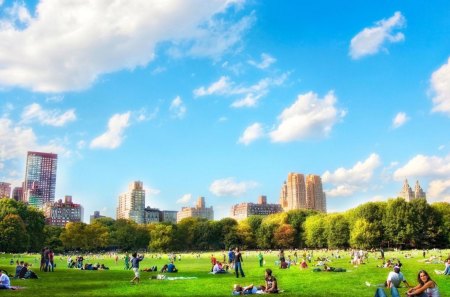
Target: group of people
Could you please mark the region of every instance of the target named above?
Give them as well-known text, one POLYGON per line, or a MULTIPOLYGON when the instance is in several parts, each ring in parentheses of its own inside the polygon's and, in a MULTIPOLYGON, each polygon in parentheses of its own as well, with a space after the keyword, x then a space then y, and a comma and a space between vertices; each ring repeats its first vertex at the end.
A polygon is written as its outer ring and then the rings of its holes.
MULTIPOLYGON (((400 266, 395 266, 391 272, 388 275, 385 285, 390 291, 392 297, 400 297, 398 290, 403 282, 408 289, 407 293, 406 291, 407 296, 416 297, 440 297, 439 289, 437 285, 431 278, 428 273, 424 270, 419 271, 417 278, 419 284, 413 287, 409 284, 400 270, 400 266)), ((387 296, 382 287, 378 287, 375 293, 375 297, 385 297, 387 296)))
POLYGON ((40 270, 40 271, 47 272, 53 272, 56 265, 55 266, 54 259, 54 254, 53 250, 52 250, 47 247, 46 247, 41 250, 40 270))

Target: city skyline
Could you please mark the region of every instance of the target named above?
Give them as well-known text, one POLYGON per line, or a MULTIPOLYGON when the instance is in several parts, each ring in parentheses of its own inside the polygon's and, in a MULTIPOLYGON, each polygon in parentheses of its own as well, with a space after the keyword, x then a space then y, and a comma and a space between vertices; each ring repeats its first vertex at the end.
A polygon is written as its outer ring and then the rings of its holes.
POLYGON ((146 206, 163 210, 180 210, 182 206, 194 206, 196 197, 203 195, 214 208, 215 220, 228 216, 232 205, 253 201, 263 194, 269 204, 278 203, 280 188, 289 172, 313 173, 321 177, 328 213, 344 211, 369 201, 383 201, 397 196, 405 179, 420 181, 429 202, 450 201, 450 49, 450 3, 440 0, 430 5, 425 0, 408 3, 350 1, 346 3, 287 1, 279 3, 239 0, 217 0, 209 1, 173 0, 157 4, 153 1, 117 2, 78 2, 68 7, 64 1, 0 1, 0 177, 0 181, 17 188, 24 180, 27 150, 59 154, 55 199, 70 195, 84 207, 84 222, 95 210, 114 218, 118 196, 126 191, 128 183, 138 180, 143 182, 146 193, 146 206))

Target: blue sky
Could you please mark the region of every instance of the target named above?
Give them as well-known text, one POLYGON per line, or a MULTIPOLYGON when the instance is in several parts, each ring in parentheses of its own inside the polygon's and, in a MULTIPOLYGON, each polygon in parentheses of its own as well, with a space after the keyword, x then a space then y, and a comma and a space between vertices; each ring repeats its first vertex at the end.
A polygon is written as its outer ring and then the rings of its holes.
POLYGON ((0 1, 0 180, 18 186, 24 177, 26 152, 30 150, 58 153, 57 199, 70 195, 85 207, 85 219, 96 210, 114 218, 118 197, 134 179, 143 181, 147 191, 146 205, 175 211, 194 204, 198 196, 206 197, 206 205, 214 207, 216 220, 228 216, 231 205, 242 202, 256 202, 258 195, 266 195, 270 203, 278 203, 280 188, 289 172, 322 175, 329 212, 343 211, 368 201, 382 201, 397 195, 406 177, 412 187, 418 178, 430 202, 450 200, 450 4, 446 1, 387 1, 247 1, 243 0, 99 1, 0 1))

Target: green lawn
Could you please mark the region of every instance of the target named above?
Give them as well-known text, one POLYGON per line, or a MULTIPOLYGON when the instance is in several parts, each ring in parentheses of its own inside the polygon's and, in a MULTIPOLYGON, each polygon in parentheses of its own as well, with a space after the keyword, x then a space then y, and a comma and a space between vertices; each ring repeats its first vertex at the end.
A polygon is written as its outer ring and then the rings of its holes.
MULTIPOLYGON (((20 258, 33 264, 32 268, 40 277, 36 280, 19 280, 11 279, 12 285, 24 288, 17 291, 1 291, 1 296, 109 296, 231 296, 232 284, 239 283, 243 285, 253 284, 257 285, 263 284, 264 268, 272 268, 279 284, 279 288, 284 290, 282 296, 294 296, 323 297, 328 296, 341 297, 370 297, 374 295, 375 288, 366 286, 365 281, 375 284, 384 282, 390 269, 376 268, 381 264, 381 260, 377 260, 379 253, 371 254, 366 264, 355 267, 350 264, 350 255, 341 251, 341 259, 333 260, 329 266, 346 268, 346 273, 312 272, 311 266, 304 271, 297 266, 282 270, 275 266, 276 252, 264 255, 266 263, 263 268, 259 267, 255 252, 244 253, 244 260, 243 267, 247 277, 237 279, 233 273, 218 275, 209 274, 211 253, 204 253, 199 260, 189 254, 182 254, 182 260, 175 263, 180 273, 167 275, 181 277, 197 277, 196 279, 176 280, 150 280, 150 276, 159 274, 155 272, 149 273, 141 271, 141 284, 132 286, 129 282, 133 276, 133 271, 123 269, 123 254, 117 265, 112 257, 108 255, 103 256, 99 259, 92 256, 87 256, 87 263, 104 263, 111 270, 95 271, 88 271, 66 268, 66 257, 56 256, 57 270, 52 273, 39 272, 38 255, 21 256, 20 258)), ((428 271, 433 279, 437 282, 443 297, 450 297, 450 276, 436 275, 435 269, 443 270, 444 264, 426 264, 420 251, 412 251, 413 258, 407 259, 403 254, 394 252, 386 252, 386 258, 398 257, 403 264, 402 271, 411 285, 416 284, 418 270, 423 269, 428 271)), ((168 260, 165 254, 162 259, 151 258, 151 254, 147 254, 145 259, 141 263, 141 269, 155 265, 160 269, 168 260)), ((12 255, 0 254, 0 267, 12 274, 16 266, 8 264, 12 255)), ((445 259, 449 255, 450 250, 440 252, 431 250, 426 257, 433 255, 441 256, 445 259)), ((327 254, 316 250, 314 258, 327 254)), ((222 252, 216 252, 216 258, 222 260, 222 252)), ((403 296, 406 288, 401 288, 400 292, 403 296)), ((291 253, 286 252, 286 256, 291 253)))

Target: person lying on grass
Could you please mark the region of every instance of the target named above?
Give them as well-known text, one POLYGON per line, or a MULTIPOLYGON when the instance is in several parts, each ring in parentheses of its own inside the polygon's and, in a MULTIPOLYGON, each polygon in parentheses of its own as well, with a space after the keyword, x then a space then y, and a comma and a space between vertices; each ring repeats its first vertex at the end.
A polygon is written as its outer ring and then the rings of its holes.
POLYGON ((241 285, 237 284, 235 284, 233 288, 232 294, 234 295, 238 295, 257 294, 264 294, 265 292, 265 287, 263 286, 255 286, 252 284, 248 286, 242 287, 241 285))

